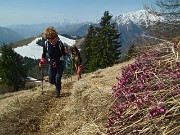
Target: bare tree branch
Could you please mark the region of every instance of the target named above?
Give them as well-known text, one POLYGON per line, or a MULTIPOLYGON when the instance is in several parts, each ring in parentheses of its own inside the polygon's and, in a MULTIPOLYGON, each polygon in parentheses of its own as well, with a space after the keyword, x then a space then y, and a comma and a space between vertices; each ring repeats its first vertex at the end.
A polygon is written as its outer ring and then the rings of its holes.
POLYGON ((158 18, 157 21, 152 22, 153 25, 149 26, 147 29, 155 36, 162 38, 170 39, 176 37, 180 35, 180 30, 179 32, 180 26, 180 0, 155 0, 155 2, 150 4, 151 5, 146 5, 144 6, 146 10, 147 10, 149 14, 154 15, 157 19, 159 16, 159 20, 158 18))

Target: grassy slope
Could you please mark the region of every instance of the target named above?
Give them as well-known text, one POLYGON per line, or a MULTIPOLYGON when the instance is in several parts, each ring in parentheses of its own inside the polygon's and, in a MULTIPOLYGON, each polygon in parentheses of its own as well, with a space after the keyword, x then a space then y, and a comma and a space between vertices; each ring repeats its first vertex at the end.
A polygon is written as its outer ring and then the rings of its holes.
POLYGON ((44 88, 45 94, 41 96, 41 88, 40 86, 33 89, 18 92, 14 93, 8 93, 4 95, 0 95, 0 109, 1 107, 0 116, 0 135, 19 135, 23 134, 30 135, 40 135, 51 134, 68 135, 73 134, 84 135, 82 134, 89 135, 94 134, 97 132, 105 133, 105 126, 109 113, 108 109, 111 104, 113 99, 111 95, 112 90, 111 89, 113 84, 117 83, 116 77, 119 77, 122 66, 125 66, 133 62, 131 61, 128 62, 124 63, 113 66, 106 69, 102 69, 92 73, 88 74, 84 74, 82 80, 78 81, 77 80, 76 76, 67 80, 63 80, 62 96, 59 100, 54 98, 55 88, 47 83, 44 84, 44 88))
MULTIPOLYGON (((111 67, 105 69, 101 69, 95 72, 83 75, 83 79, 77 82, 77 76, 62 81, 63 87, 61 92, 62 96, 60 99, 55 99, 54 96, 55 92, 55 88, 47 83, 44 84, 44 88, 45 94, 41 95, 41 86, 26 91, 22 91, 14 93, 8 93, 4 95, 0 95, 0 109, 1 107, 0 116, 0 135, 20 135, 24 134, 29 135, 49 135, 53 134, 62 135, 93 135, 97 133, 97 132, 102 135, 106 134, 107 119, 110 115, 108 114, 110 113, 109 109, 111 109, 114 102, 114 98, 112 98, 112 86, 118 82, 115 77, 121 77, 121 68, 130 64, 135 60, 132 60, 127 62, 120 64, 115 65, 111 67)), ((149 130, 149 127, 153 128, 154 123, 158 122, 158 118, 156 119, 151 119, 152 122, 150 126, 146 125, 149 130)), ((177 116, 173 116, 177 118, 175 120, 179 119, 179 106, 175 106, 177 116)), ((177 94, 175 101, 178 103, 179 97, 177 94)), ((169 125, 173 125, 173 118, 169 125)), ((165 118, 163 114, 163 116, 159 118, 165 118)), ((162 119, 162 122, 165 122, 164 119, 162 119)), ((177 129, 172 129, 177 131, 178 125, 177 129)), ((170 57, 172 55, 167 55, 170 57)), ((128 112, 123 113, 127 114, 128 112)), ((163 133, 166 129, 164 131, 162 130, 163 133)))

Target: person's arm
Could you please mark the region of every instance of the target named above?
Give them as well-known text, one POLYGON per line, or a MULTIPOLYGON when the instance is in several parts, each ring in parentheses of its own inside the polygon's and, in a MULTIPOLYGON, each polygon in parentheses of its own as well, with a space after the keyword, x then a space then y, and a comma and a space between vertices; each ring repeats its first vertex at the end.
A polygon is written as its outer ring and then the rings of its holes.
POLYGON ((78 55, 79 59, 79 64, 82 64, 82 59, 79 51, 78 55))
POLYGON ((65 48, 63 43, 62 42, 63 41, 59 41, 61 42, 61 46, 62 55, 66 56, 65 48))
POLYGON ((42 58, 40 59, 39 66, 41 68, 45 65, 46 61, 46 41, 43 46, 43 49, 42 58))
POLYGON ((47 43, 45 42, 43 46, 43 49, 42 58, 46 59, 46 55, 47 43))

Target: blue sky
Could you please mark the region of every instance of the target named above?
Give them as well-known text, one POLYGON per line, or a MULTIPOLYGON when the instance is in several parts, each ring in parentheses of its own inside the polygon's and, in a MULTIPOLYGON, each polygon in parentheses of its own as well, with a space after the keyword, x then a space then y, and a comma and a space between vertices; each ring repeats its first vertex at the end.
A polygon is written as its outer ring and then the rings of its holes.
POLYGON ((103 15, 104 11, 108 10, 113 17, 114 17, 122 13, 131 12, 143 9, 143 0, 0 0, 0 26, 7 26, 13 24, 37 24, 42 23, 70 21, 73 22, 84 22, 84 21, 100 19, 103 15))

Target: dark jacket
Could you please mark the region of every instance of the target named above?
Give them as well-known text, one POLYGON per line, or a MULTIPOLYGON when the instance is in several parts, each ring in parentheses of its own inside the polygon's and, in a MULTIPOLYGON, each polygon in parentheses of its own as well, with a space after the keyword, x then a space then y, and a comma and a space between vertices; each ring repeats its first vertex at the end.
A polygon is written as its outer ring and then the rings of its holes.
POLYGON ((62 56, 66 56, 65 49, 63 44, 59 39, 56 44, 57 45, 50 45, 52 44, 48 41, 46 41, 43 47, 42 59, 43 58, 47 59, 45 58, 47 57, 51 60, 49 61, 54 60, 58 62, 62 56), (47 55, 48 53, 48 57, 47 55))

